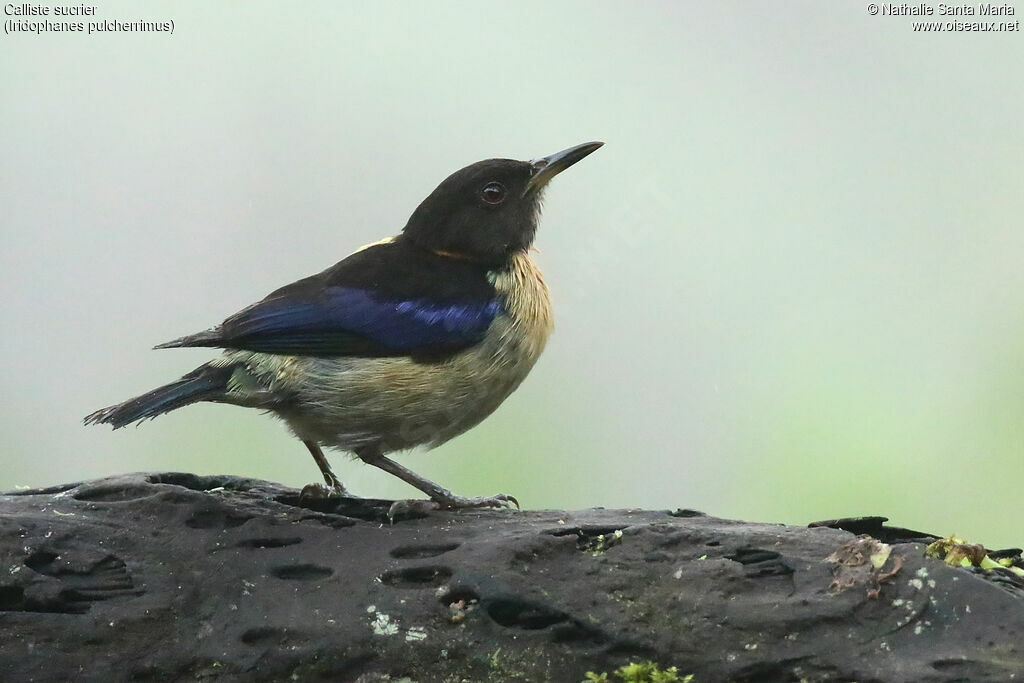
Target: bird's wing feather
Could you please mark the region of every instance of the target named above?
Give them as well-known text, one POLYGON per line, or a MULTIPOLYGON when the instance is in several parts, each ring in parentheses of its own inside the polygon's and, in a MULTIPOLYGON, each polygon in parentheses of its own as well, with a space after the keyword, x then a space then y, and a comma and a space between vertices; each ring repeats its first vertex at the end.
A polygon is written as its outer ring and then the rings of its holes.
POLYGON ((216 328, 161 345, 157 348, 204 346, 293 355, 358 356, 434 355, 453 352, 479 342, 502 307, 483 268, 438 256, 396 240, 367 247, 321 273, 280 288, 261 301, 233 315, 216 328))
POLYGON ((481 340, 500 308, 497 301, 438 302, 427 299, 392 300, 362 289, 332 286, 321 289, 313 299, 298 295, 285 295, 267 299, 229 318, 218 328, 220 347, 298 355, 403 355, 452 351, 467 347, 481 340))

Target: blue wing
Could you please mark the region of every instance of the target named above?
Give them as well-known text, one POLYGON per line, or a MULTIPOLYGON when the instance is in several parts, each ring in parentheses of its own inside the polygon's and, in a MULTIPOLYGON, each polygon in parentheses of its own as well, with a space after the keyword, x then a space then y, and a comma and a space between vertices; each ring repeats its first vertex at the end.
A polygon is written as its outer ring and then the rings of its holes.
POLYGON ((355 356, 428 356, 453 352, 479 342, 503 308, 485 267, 437 255, 398 239, 362 249, 329 269, 276 290, 261 301, 233 315, 217 327, 163 344, 156 348, 205 346, 295 355, 355 356))
POLYGON ((496 300, 462 303, 456 302, 438 303, 426 299, 388 300, 365 290, 346 287, 326 287, 313 300, 286 296, 265 300, 229 318, 218 330, 218 346, 274 353, 305 355, 401 355, 453 351, 480 342, 501 307, 496 300))

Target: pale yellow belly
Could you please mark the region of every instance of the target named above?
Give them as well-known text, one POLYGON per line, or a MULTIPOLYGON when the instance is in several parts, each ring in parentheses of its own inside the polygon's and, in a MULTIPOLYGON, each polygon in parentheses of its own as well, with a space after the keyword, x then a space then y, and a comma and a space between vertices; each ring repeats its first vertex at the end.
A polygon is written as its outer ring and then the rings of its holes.
POLYGON ((423 363, 404 357, 382 358, 327 358, 282 356, 230 351, 225 360, 243 361, 262 392, 254 392, 240 381, 237 392, 238 404, 258 405, 257 393, 288 398, 274 405, 262 405, 281 416, 299 438, 350 451, 369 445, 378 445, 384 453, 420 445, 434 447, 469 429, 491 414, 522 382, 540 356, 552 327, 549 295, 538 270, 525 254, 508 271, 495 275, 495 288, 504 299, 504 313, 495 319, 482 342, 439 363, 423 363))

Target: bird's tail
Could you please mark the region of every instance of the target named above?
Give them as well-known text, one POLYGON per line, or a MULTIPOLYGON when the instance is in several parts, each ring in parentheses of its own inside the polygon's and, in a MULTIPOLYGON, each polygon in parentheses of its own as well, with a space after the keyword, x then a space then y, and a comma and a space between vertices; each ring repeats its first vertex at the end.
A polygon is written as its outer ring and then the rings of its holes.
POLYGON ((115 429, 137 422, 152 418, 198 401, 212 400, 225 395, 231 375, 235 368, 231 365, 216 366, 207 363, 175 381, 122 403, 99 410, 84 418, 84 424, 109 424, 115 429))

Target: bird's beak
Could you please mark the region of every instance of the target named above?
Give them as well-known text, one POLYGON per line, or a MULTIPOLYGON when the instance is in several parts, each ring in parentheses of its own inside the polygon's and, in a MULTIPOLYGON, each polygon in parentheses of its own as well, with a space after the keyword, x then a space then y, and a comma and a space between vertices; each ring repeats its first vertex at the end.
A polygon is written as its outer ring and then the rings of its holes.
POLYGON ((531 161, 532 173, 525 190, 526 194, 537 191, 542 188, 557 174, 576 163, 602 146, 604 142, 588 142, 567 149, 554 154, 531 161))

